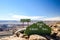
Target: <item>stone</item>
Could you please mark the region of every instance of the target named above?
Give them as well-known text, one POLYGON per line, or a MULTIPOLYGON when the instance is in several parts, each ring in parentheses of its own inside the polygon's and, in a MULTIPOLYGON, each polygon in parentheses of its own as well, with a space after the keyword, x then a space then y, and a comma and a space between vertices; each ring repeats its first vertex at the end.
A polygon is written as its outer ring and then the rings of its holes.
POLYGON ((31 35, 29 38, 29 40, 48 40, 46 38, 39 35, 31 35))

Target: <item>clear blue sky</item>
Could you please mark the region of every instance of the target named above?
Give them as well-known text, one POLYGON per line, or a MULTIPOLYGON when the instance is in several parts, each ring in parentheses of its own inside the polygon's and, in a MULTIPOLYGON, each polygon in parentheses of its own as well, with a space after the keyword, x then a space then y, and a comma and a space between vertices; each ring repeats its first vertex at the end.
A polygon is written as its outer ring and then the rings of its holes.
POLYGON ((11 18, 10 15, 10 14, 13 15, 19 15, 32 16, 41 16, 54 17, 60 16, 60 0, 0 0, 0 19, 11 18))

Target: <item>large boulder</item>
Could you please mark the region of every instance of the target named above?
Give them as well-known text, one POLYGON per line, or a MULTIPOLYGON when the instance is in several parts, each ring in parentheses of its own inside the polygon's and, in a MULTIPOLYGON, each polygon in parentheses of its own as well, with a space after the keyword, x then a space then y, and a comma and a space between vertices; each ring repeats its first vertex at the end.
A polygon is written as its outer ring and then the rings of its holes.
POLYGON ((45 37, 37 35, 30 35, 29 40, 47 40, 45 37))

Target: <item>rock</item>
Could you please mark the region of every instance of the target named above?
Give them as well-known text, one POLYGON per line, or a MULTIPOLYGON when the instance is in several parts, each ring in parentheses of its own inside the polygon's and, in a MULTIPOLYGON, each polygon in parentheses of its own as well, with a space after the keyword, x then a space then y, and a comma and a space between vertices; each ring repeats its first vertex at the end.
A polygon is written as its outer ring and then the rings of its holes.
POLYGON ((19 37, 28 39, 28 36, 24 34, 20 34, 20 36, 19 37))
POLYGON ((1 40, 48 40, 46 38, 38 35, 31 35, 29 39, 28 37, 27 39, 25 37, 27 37, 25 34, 24 38, 21 37, 19 37, 21 36, 17 37, 12 36, 3 38, 1 40))
POLYGON ((13 37, 17 37, 14 33, 13 37))
POLYGON ((60 38, 60 32, 58 32, 57 36, 59 36, 60 38))
POLYGON ((21 34, 18 36, 23 38, 23 35, 25 34, 21 34))
POLYGON ((10 38, 8 37, 4 37, 6 38, 2 38, 1 40, 10 40, 10 38))
POLYGON ((51 39, 49 40, 53 40, 55 39, 51 39))
POLYGON ((18 38, 20 34, 20 32, 17 32, 16 35, 18 38))
POLYGON ((22 40, 27 40, 29 39, 21 38, 19 39, 22 40))
POLYGON ((58 33, 58 28, 52 28, 51 34, 58 33))
POLYGON ((48 40, 46 38, 38 35, 31 35, 29 38, 29 40, 48 40))
POLYGON ((15 38, 10 38, 10 40, 21 40, 17 37, 13 37, 15 38))
POLYGON ((24 36, 24 38, 28 39, 28 36, 24 36))

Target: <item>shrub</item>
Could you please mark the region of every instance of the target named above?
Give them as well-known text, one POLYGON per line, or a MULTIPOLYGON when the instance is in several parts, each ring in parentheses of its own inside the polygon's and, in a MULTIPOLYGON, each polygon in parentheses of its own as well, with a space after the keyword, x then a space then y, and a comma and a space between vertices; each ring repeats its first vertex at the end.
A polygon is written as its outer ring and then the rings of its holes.
POLYGON ((40 35, 50 35, 51 31, 51 28, 49 26, 42 22, 39 22, 35 23, 27 27, 24 33, 27 35, 37 34, 40 35))

